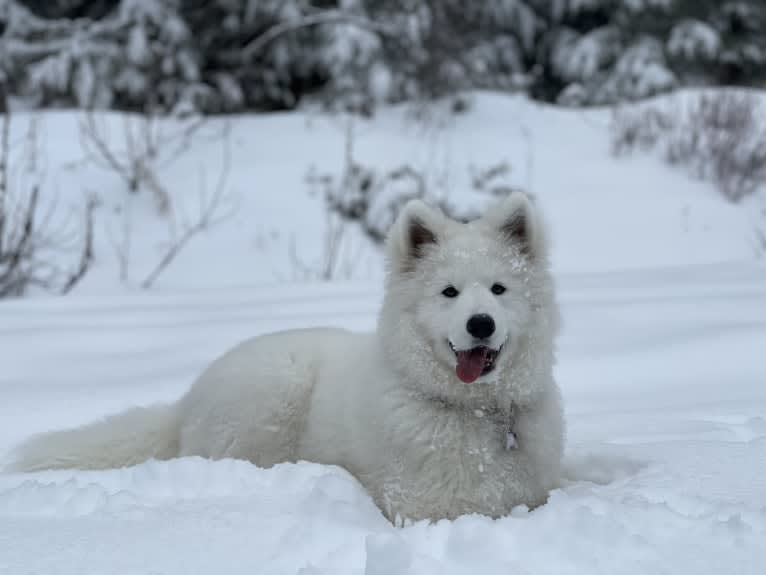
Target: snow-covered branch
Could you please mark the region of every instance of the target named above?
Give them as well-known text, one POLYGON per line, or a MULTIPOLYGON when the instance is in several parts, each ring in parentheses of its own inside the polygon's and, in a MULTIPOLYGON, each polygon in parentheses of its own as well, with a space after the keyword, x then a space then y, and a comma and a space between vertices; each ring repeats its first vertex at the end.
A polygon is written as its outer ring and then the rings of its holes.
POLYGON ((306 14, 292 20, 279 23, 270 27, 263 33, 252 40, 242 48, 241 54, 246 62, 259 53, 269 44, 281 36, 301 29, 330 24, 347 24, 382 35, 394 37, 397 33, 393 27, 387 25, 349 11, 337 9, 328 9, 306 14))
POLYGON ((216 182, 212 190, 206 189, 206 180, 203 173, 200 174, 198 203, 196 215, 191 218, 186 217, 180 213, 175 214, 180 221, 180 233, 170 241, 159 260, 151 271, 141 283, 143 289, 150 289, 160 276, 184 249, 193 238, 220 223, 230 216, 234 208, 227 195, 227 185, 231 167, 231 147, 229 126, 225 125, 222 137, 222 159, 216 182))

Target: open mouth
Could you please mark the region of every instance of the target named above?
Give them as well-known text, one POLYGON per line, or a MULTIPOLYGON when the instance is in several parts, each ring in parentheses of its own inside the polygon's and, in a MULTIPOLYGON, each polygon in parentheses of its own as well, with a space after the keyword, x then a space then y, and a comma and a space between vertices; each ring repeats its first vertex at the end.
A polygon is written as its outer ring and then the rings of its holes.
POLYGON ((494 349, 482 345, 464 350, 458 350, 449 342, 450 347, 456 355, 457 362, 456 369, 456 374, 461 381, 467 384, 473 383, 480 377, 489 373, 494 369, 496 360, 502 348, 494 349))

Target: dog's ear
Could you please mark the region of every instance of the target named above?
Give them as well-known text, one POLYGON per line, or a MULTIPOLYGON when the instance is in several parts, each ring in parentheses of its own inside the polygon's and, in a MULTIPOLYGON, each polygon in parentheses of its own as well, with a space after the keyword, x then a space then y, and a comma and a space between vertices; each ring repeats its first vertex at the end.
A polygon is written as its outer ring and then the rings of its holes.
POLYGON ((433 209, 420 200, 411 200, 404 207, 399 214, 389 233, 388 242, 390 263, 393 269, 402 272, 413 271, 418 260, 422 258, 429 247, 439 243, 439 233, 443 224, 444 216, 437 210, 433 209))
POLYGON ((505 241, 518 248, 520 253, 532 257, 542 257, 545 252, 545 244, 542 229, 536 209, 526 194, 519 192, 513 192, 498 205, 490 209, 484 217, 501 235, 505 241))

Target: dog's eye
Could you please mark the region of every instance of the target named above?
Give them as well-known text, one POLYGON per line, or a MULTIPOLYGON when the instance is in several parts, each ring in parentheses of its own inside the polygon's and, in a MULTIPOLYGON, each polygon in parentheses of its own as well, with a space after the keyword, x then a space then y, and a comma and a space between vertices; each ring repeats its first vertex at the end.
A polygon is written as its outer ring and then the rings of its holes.
POLYGON ((496 295, 500 295, 504 293, 506 291, 506 287, 501 284, 497 283, 496 283, 491 286, 491 292, 496 295))
POLYGON ((449 285, 451 286, 448 286, 441 292, 443 296, 450 298, 454 298, 455 297, 459 294, 458 290, 453 286, 449 285))

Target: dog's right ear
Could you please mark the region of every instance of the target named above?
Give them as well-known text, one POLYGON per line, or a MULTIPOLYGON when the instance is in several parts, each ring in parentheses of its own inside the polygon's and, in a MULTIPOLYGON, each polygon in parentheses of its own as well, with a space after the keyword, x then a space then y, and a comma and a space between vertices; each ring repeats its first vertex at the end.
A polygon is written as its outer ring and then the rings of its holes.
POLYGON ((547 252, 546 246, 539 214, 527 195, 521 192, 514 192, 492 207, 488 211, 482 218, 494 228, 500 232, 501 236, 508 244, 516 246, 521 253, 533 258, 544 258, 547 252))
POLYGON ((403 273, 413 271, 419 259, 421 259, 430 247, 438 244, 438 238, 444 217, 440 212, 430 207, 420 200, 410 200, 400 212, 389 233, 388 244, 390 263, 392 269, 403 273))

